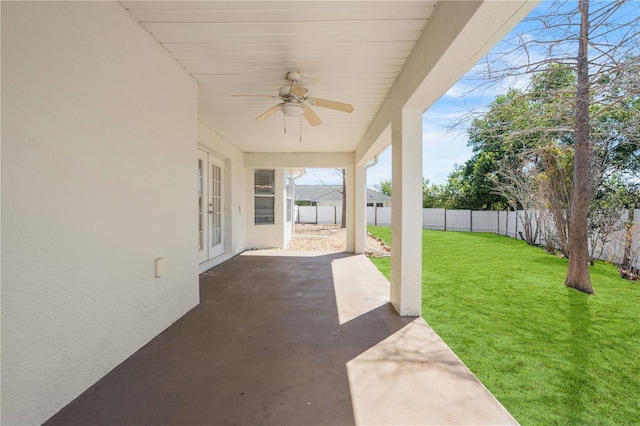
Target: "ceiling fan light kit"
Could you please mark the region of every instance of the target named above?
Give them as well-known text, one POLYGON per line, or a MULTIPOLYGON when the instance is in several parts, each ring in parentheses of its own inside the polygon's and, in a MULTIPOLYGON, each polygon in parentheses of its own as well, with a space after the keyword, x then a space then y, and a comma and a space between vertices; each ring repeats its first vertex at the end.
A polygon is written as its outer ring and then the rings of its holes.
POLYGON ((282 104, 281 105, 281 110, 286 116, 291 117, 299 117, 303 116, 304 112, 304 108, 302 105, 290 103, 284 103, 282 104))

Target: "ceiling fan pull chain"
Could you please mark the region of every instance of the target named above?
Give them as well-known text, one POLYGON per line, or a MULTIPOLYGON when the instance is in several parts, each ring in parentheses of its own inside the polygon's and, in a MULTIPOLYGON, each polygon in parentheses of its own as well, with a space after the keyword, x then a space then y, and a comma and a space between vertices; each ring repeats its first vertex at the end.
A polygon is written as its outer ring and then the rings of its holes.
POLYGON ((286 114, 283 114, 284 126, 284 134, 288 133, 286 131, 286 114))
POLYGON ((303 142, 302 141, 302 116, 300 116, 300 121, 299 125, 300 123, 299 138, 299 143, 303 142))

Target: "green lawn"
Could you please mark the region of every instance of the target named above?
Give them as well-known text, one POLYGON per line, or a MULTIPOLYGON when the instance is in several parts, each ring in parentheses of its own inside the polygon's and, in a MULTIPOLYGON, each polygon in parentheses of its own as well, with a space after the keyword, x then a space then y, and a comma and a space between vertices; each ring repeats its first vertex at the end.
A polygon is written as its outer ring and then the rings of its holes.
MULTIPOLYGON (((591 268, 591 278, 596 295, 589 296, 563 286, 568 262, 517 240, 493 234, 423 231, 423 317, 440 336, 522 425, 569 425, 640 424, 640 283, 622 280, 613 266, 600 262, 591 268)), ((390 227, 369 227, 370 233, 390 242, 390 227)), ((371 260, 389 278, 390 258, 379 258, 371 260)))

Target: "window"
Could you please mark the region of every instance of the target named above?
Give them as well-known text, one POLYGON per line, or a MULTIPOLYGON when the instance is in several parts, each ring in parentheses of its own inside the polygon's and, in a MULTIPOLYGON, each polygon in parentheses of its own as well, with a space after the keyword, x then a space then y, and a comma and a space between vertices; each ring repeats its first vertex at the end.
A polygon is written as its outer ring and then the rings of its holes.
POLYGON ((382 203, 376 203, 376 207, 384 207, 384 204, 382 203))
POLYGON ((275 170, 256 170, 254 176, 255 224, 274 224, 275 222, 274 214, 275 200, 275 170))
POLYGON ((367 203, 367 207, 374 207, 374 203, 367 203))

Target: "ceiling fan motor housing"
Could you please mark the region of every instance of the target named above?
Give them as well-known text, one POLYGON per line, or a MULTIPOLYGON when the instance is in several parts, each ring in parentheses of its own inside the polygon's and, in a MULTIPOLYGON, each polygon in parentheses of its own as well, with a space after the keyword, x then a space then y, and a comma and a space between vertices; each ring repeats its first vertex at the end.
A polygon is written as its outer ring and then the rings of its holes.
POLYGON ((279 96, 284 99, 290 97, 290 90, 291 86, 289 85, 284 85, 286 86, 282 86, 279 90, 279 96))
POLYGON ((294 82, 300 82, 302 77, 300 72, 294 71, 290 71, 292 72, 288 72, 286 78, 291 81, 294 82))

